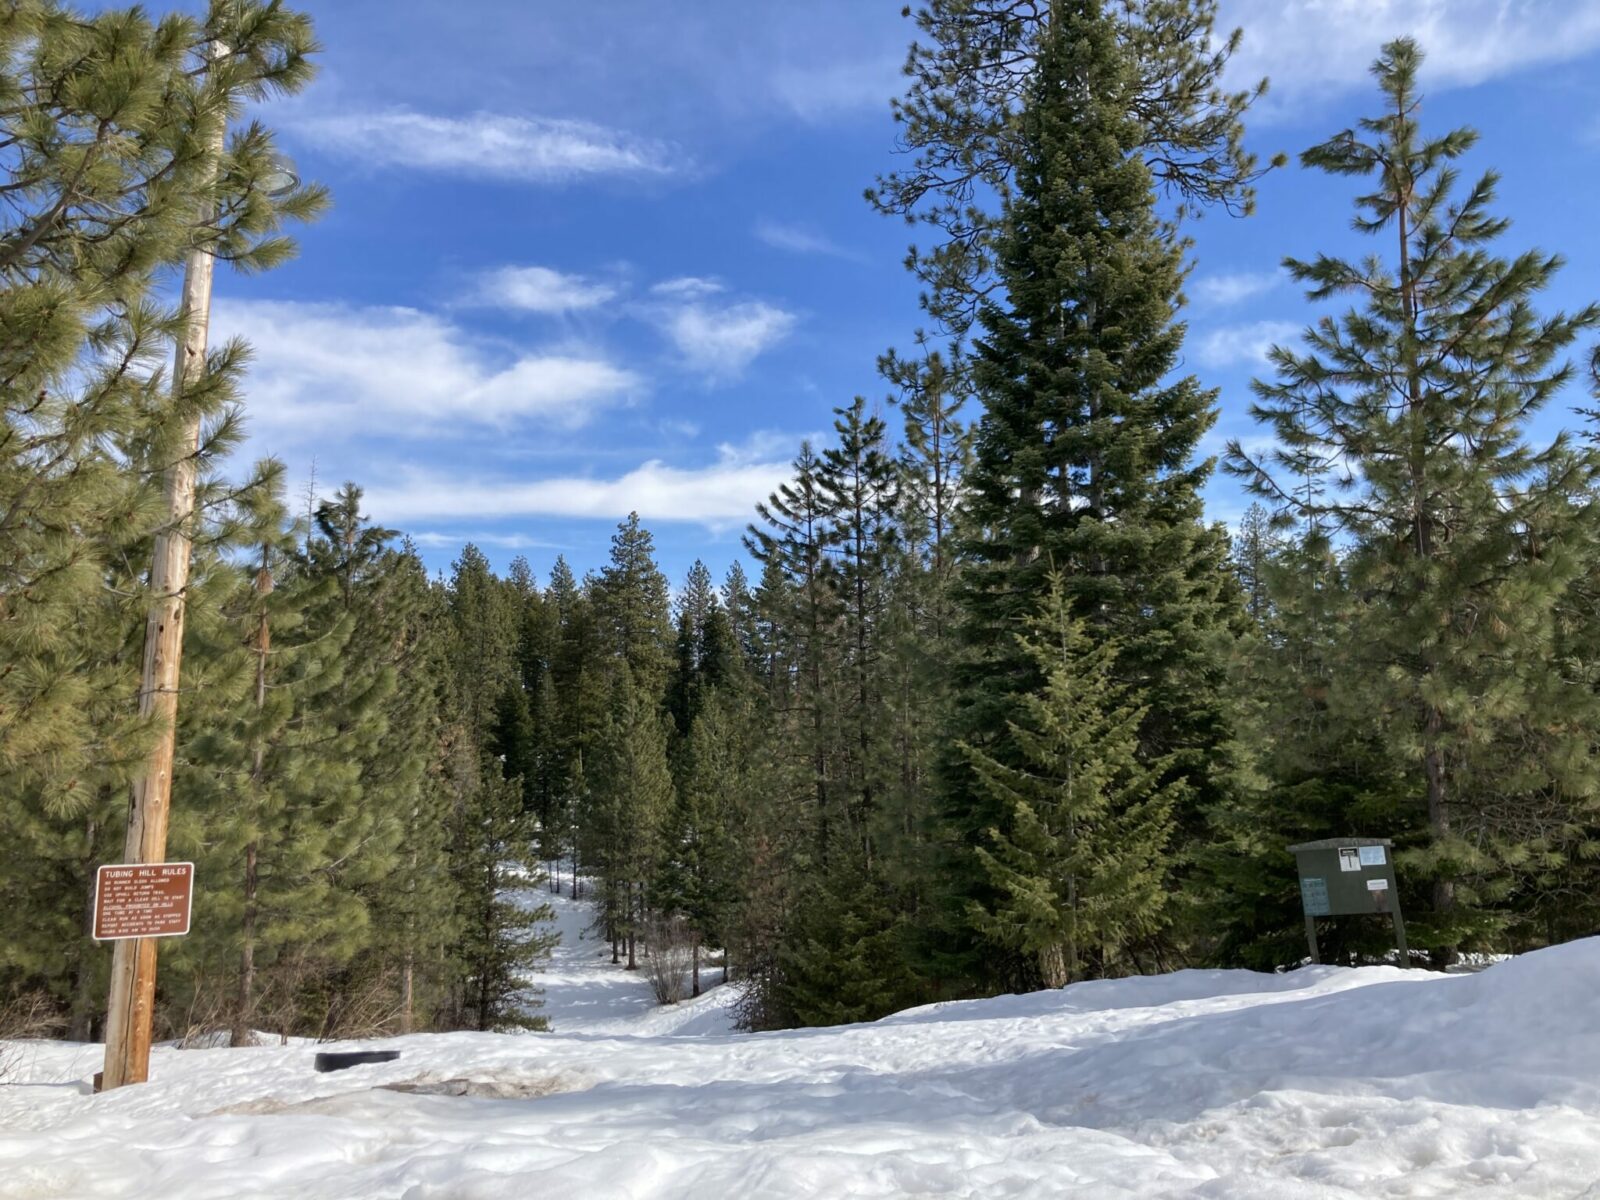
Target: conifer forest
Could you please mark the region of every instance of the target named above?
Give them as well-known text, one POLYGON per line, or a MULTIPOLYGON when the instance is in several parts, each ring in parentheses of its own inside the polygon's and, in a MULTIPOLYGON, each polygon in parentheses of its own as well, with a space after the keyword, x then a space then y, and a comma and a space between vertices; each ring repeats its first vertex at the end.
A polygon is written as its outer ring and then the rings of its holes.
MULTIPOLYGON (((1390 40, 1370 68, 1361 122, 1271 160, 1246 148, 1268 84, 1224 80, 1241 35, 1219 24, 1216 0, 922 0, 913 13, 894 134, 865 203, 905 229, 922 310, 878 361, 880 395, 836 398, 831 431, 791 446, 789 479, 752 510, 742 539, 669 578, 638 514, 617 522, 603 566, 585 573, 535 548, 499 570, 470 542, 440 571, 365 499, 392 479, 290 481, 290 463, 251 459, 252 353, 247 339, 213 338, 200 362, 173 366, 188 320, 177 280, 190 254, 267 278, 336 198, 313 181, 277 188, 273 112, 308 85, 321 58, 311 15, 276 0, 216 0, 178 12, 67 0, 10 0, 0 11, 0 1004, 76 1042, 105 1037, 113 948, 88 936, 97 866, 122 862, 129 812, 165 720, 142 696, 161 545, 186 555, 167 859, 195 863, 194 927, 160 946, 155 1036, 314 1037, 541 1028, 539 968, 553 946, 551 899, 587 900, 610 961, 642 971, 670 945, 690 962, 689 994, 727 978, 743 1029, 770 1030, 874 1020, 919 1005, 1195 967, 1285 968, 1306 956, 1294 844, 1362 833, 1389 837, 1415 966, 1550 947, 1600 930, 1600 363, 1600 303, 1562 308, 1548 298, 1564 258, 1523 234, 1492 163, 1498 148, 1430 107, 1428 45, 1390 40), (1296 285, 1281 311, 1300 331, 1275 342, 1249 396, 1224 397, 1186 345, 1194 223, 1250 222, 1264 178, 1290 169, 1314 174, 1331 207, 1307 214, 1300 244, 1268 248, 1296 285), (1202 491, 1220 473, 1252 498, 1241 520, 1208 518, 1202 491), (1249 407, 1257 436, 1217 440, 1221 404, 1249 407), (192 478, 192 504, 173 509, 178 477, 192 478)), ((1325 963, 1381 963, 1394 945, 1385 924, 1324 928, 1325 963)))

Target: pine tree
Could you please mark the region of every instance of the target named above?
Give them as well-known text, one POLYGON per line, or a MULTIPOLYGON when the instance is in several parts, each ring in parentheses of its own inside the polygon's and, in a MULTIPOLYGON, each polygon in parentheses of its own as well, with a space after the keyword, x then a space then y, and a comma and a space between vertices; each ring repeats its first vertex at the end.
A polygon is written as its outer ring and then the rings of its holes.
POLYGON ((1010 728, 1021 762, 1003 761, 969 744, 961 747, 980 786, 1002 817, 976 852, 994 890, 993 900, 972 902, 973 923, 996 943, 1033 956, 1045 987, 1059 987, 1084 975, 1085 960, 1093 960, 1096 974, 1117 973, 1129 949, 1161 926, 1167 897, 1168 845, 1174 833, 1172 814, 1184 785, 1165 781, 1167 762, 1141 762, 1136 734, 1143 717, 1141 697, 1116 679, 1116 646, 1092 639, 1083 620, 1073 616, 1063 576, 1055 575, 1042 614, 1028 620, 1017 642, 1045 680, 1040 692, 1023 696, 1010 728))
POLYGON ((469 542, 454 565, 449 591, 456 632, 453 666, 469 729, 479 745, 486 748, 493 738, 504 693, 522 684, 517 655, 517 616, 511 592, 494 575, 483 552, 469 542))
POLYGON ((848 681, 838 708, 838 729, 844 734, 836 748, 844 778, 839 782, 846 826, 861 849, 861 859, 870 867, 884 799, 891 789, 897 763, 888 739, 892 729, 884 675, 890 636, 888 610, 893 572, 902 554, 895 520, 899 503, 899 474, 887 448, 885 423, 878 417, 866 417, 864 400, 858 397, 848 408, 836 409, 837 446, 825 449, 818 477, 828 527, 828 585, 836 595, 835 606, 840 615, 838 644, 839 672, 848 681))
POLYGON ((409 540, 397 551, 386 551, 379 575, 381 582, 365 612, 375 629, 387 664, 401 681, 386 701, 384 733, 368 761, 365 786, 368 803, 385 807, 399 826, 390 876, 369 894, 371 938, 369 953, 379 974, 395 977, 398 993, 398 1023, 402 1033, 429 1022, 444 1003, 448 981, 447 960, 456 932, 446 844, 450 823, 449 792, 440 779, 440 688, 445 684, 448 613, 409 540))
MULTIPOLYGON (((968 331, 996 280, 1006 211, 1031 152, 1028 133, 1015 115, 1030 102, 1037 72, 1055 27, 1073 20, 1079 6, 1060 0, 927 0, 914 13, 920 38, 909 50, 904 72, 911 81, 904 97, 894 102, 894 115, 911 164, 881 177, 866 198, 880 212, 932 228, 936 242, 928 247, 912 247, 906 264, 924 286, 923 305, 942 327, 960 335, 968 331)), ((1216 34, 1217 0, 1104 0, 1093 9, 1104 17, 1133 69, 1122 100, 1131 121, 1125 151, 1141 160, 1166 193, 1179 198, 1180 212, 1215 207, 1244 214, 1254 209, 1254 182, 1263 172, 1244 144, 1243 116, 1266 89, 1266 80, 1236 92, 1223 87, 1222 77, 1242 38, 1240 29, 1223 36, 1216 34)))
POLYGON ((754 673, 761 661, 754 596, 742 564, 736 561, 727 570, 721 594, 723 608, 727 616, 734 645, 740 653, 740 661, 746 671, 754 673))
MULTIPOLYGON (((1236 646, 1233 687, 1241 698, 1241 738, 1256 747, 1255 778, 1234 803, 1211 812, 1213 840, 1199 854, 1207 890, 1208 921, 1216 935, 1213 955, 1223 963, 1267 970, 1300 961, 1305 952, 1302 902, 1291 844, 1383 828, 1405 846, 1413 824, 1404 815, 1404 786, 1385 757, 1381 724, 1368 713, 1344 708, 1334 698, 1351 690, 1349 642, 1360 605, 1341 557, 1324 532, 1312 525, 1292 539, 1268 532, 1266 549, 1249 568, 1261 598, 1259 622, 1236 646)), ((1386 922, 1326 922, 1318 937, 1325 962, 1367 953, 1376 962, 1392 945, 1392 931, 1386 922)), ((1422 908, 1423 896, 1402 879, 1400 900, 1407 912, 1422 908)))
POLYGON ((1278 536, 1272 527, 1270 513, 1258 502, 1252 502, 1241 518, 1233 556, 1240 583, 1245 595, 1249 615, 1259 628, 1268 621, 1269 594, 1266 577, 1268 566, 1278 542, 1278 536))
POLYGON ((1433 879, 1432 914, 1414 938, 1448 961, 1463 940, 1494 926, 1491 910, 1509 885, 1504 873, 1560 839, 1555 827, 1591 810, 1599 783, 1588 761, 1557 749, 1596 727, 1592 690, 1546 668, 1564 595, 1582 569, 1596 459, 1559 437, 1542 449, 1529 444, 1528 423, 1574 376, 1563 354, 1581 334, 1600 325, 1600 306, 1541 317, 1532 304, 1562 264, 1559 257, 1531 251, 1503 260, 1489 249, 1509 223, 1490 214, 1498 177, 1489 171, 1457 198, 1457 161, 1477 140, 1467 128, 1428 138, 1419 130, 1418 46, 1404 38, 1386 45, 1374 67, 1386 110, 1304 153, 1304 165, 1339 175, 1371 177, 1371 189, 1357 199, 1356 229, 1392 246, 1394 258, 1285 260, 1314 301, 1352 293, 1361 306, 1306 330, 1304 351, 1273 349, 1277 380, 1258 383, 1256 413, 1285 449, 1262 462, 1231 445, 1230 462, 1254 490, 1287 513, 1317 520, 1350 546, 1345 565, 1362 604, 1352 618, 1350 651, 1357 667, 1329 702, 1382 720, 1389 750, 1424 806, 1430 844, 1402 862, 1433 879), (1290 478, 1309 462, 1338 473, 1350 486, 1302 497, 1290 478), (1561 796, 1559 817, 1541 817, 1550 796, 1561 796))
POLYGON ((593 863, 600 873, 602 915, 614 944, 614 962, 622 943, 626 945, 629 970, 637 966, 637 943, 648 898, 645 889, 658 873, 664 828, 671 815, 675 792, 668 762, 665 722, 654 696, 638 685, 624 662, 615 672, 609 721, 597 747, 589 783, 594 813, 590 823, 596 852, 593 863))
POLYGON ((769 528, 751 525, 744 543, 754 558, 764 565, 758 600, 762 612, 772 698, 787 713, 794 737, 792 753, 807 764, 811 777, 812 817, 818 861, 825 861, 838 806, 830 748, 835 742, 837 699, 830 665, 838 618, 838 595, 830 580, 827 554, 830 535, 826 498, 822 483, 822 464, 809 442, 803 442, 794 464, 794 479, 757 506, 757 515, 769 528))
POLYGON ((142 762, 150 730, 137 714, 139 648, 127 635, 142 623, 144 582, 124 564, 160 522, 156 477, 171 457, 173 431, 197 410, 207 423, 199 455, 210 464, 238 441, 229 406, 237 397, 244 353, 238 344, 220 348, 180 407, 169 402, 163 363, 181 319, 159 289, 190 251, 204 245, 246 268, 267 268, 285 259, 293 246, 277 234, 285 221, 312 217, 326 200, 319 187, 272 200, 260 186, 274 149, 269 131, 252 124, 229 144, 216 180, 205 136, 218 112, 249 99, 298 90, 310 76, 311 28, 305 16, 273 4, 214 5, 203 21, 179 14, 155 21, 139 9, 82 12, 53 0, 22 0, 0 19, 0 136, 8 148, 2 183, 9 200, 0 222, 0 562, 0 786, 0 840, 6 861, 0 896, 21 935, 0 952, 0 994, 43 987, 71 1013, 74 1031, 86 1036, 98 1010, 99 951, 84 940, 85 902, 97 862, 116 855, 128 777, 142 762), (217 37, 236 50, 217 70, 195 71, 202 46, 217 37))
POLYGON ((610 560, 592 587, 595 614, 610 653, 626 664, 638 689, 657 698, 662 695, 670 668, 673 639, 668 582, 655 563, 653 537, 642 527, 637 513, 630 513, 613 536, 610 560))
POLYGON ((459 931, 455 951, 462 969, 462 1024, 484 1032, 509 1027, 544 1028, 544 1019, 535 1015, 539 993, 527 976, 556 944, 557 937, 542 928, 555 918, 550 905, 529 903, 541 883, 535 851, 533 821, 524 808, 519 779, 505 779, 492 770, 485 772, 467 808, 471 818, 458 823, 451 861, 459 907, 459 931))
POLYGON ((702 700, 703 692, 715 680, 707 678, 708 673, 727 669, 726 655, 721 662, 707 663, 707 628, 720 605, 709 569, 698 558, 690 568, 677 606, 678 610, 675 666, 667 689, 667 707, 672 717, 677 738, 686 737, 702 700))

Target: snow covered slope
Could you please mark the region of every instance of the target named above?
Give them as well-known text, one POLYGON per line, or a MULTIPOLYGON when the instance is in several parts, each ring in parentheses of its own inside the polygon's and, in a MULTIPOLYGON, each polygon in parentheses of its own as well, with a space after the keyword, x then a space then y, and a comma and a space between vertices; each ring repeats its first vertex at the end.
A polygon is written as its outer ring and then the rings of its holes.
MULTIPOLYGON (((548 902, 554 909, 560 941, 548 965, 533 977, 545 994, 539 1014, 547 1018, 554 1032, 665 1034, 731 1033, 733 1026, 732 1004, 737 1000, 732 990, 714 989, 697 999, 666 1008, 658 1005, 643 972, 629 972, 611 963, 610 945, 590 928, 594 919, 592 906, 563 895, 553 895, 543 889, 527 895, 532 903, 548 902)), ((720 970, 704 969, 701 984, 707 988, 719 979, 720 970)))
MULTIPOLYGON (((595 954, 564 958, 549 982, 553 1034, 514 1036, 460 1034, 398 1038, 399 1062, 322 1076, 311 1073, 312 1046, 157 1052, 150 1085, 87 1096, 98 1047, 30 1046, 22 1085, 0 1088, 0 1197, 395 1197, 461 1200, 861 1196, 1322 1198, 1327 1197, 1600 1197, 1600 939, 1513 959, 1474 976, 1315 967, 1280 976, 1215 971, 1079 985, 1063 991, 918 1009, 872 1025, 763 1035, 672 1033, 595 954)), ((700 999, 691 1027, 726 1020, 721 992, 700 999)))

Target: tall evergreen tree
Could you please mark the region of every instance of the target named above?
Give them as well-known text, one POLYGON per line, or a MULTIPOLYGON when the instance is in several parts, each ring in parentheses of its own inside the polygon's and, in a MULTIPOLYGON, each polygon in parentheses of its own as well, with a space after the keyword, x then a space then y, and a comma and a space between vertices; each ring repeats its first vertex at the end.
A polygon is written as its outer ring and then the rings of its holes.
MULTIPOLYGON (((906 264, 924 286, 923 305, 942 327, 963 335, 1003 273, 999 261, 1008 208, 1031 152, 1030 135, 1018 115, 1031 103, 1037 68, 1055 26, 1074 17, 1075 5, 1054 0, 927 0, 914 12, 919 38, 908 51, 904 72, 911 83, 892 109, 911 162, 881 177, 866 197, 878 211, 932 228, 933 245, 910 249, 906 264)), ((1266 80, 1235 92, 1222 85, 1227 64, 1240 45, 1242 32, 1216 33, 1217 0, 1104 0, 1101 8, 1132 70, 1121 99, 1131 123, 1124 145, 1184 210, 1221 207, 1233 213, 1254 208, 1254 181, 1262 174, 1257 158, 1244 147, 1243 116, 1266 89, 1266 80)))
POLYGON ((1304 165, 1338 175, 1370 177, 1372 189, 1357 199, 1356 229, 1389 244, 1393 258, 1285 260, 1313 301, 1353 294, 1360 306, 1306 330, 1304 351, 1273 349, 1277 380, 1258 383, 1256 413, 1286 449, 1262 462, 1230 446, 1231 464, 1257 492, 1289 513, 1315 518, 1350 545, 1346 560, 1353 588, 1367 600, 1353 619, 1351 650, 1359 663, 1342 702, 1382 714, 1395 762, 1404 764, 1426 816, 1430 845, 1406 862, 1433 878, 1433 912, 1417 938, 1443 959, 1484 924, 1505 886, 1504 867, 1516 867, 1532 845, 1550 847, 1551 827, 1528 833, 1528 820, 1550 794, 1562 796, 1567 815, 1591 809, 1600 783, 1587 759, 1550 752, 1551 737, 1594 736, 1593 692, 1545 669, 1563 596, 1581 570, 1597 459, 1560 437, 1541 449, 1528 441, 1528 423, 1575 375, 1563 354, 1581 334, 1600 325, 1600 306, 1540 316, 1533 302, 1561 266, 1560 257, 1531 251, 1503 260, 1490 250, 1509 222, 1490 213, 1499 177, 1489 171, 1457 198, 1457 160, 1477 142, 1468 128, 1429 138, 1419 129, 1417 75, 1423 56, 1412 39, 1388 43, 1373 67, 1386 110, 1304 153, 1304 165), (1309 460, 1339 471, 1351 486, 1303 499, 1287 477, 1309 460))
POLYGON ((19 929, 54 937, 32 945, 21 936, 0 952, 0 993, 41 986, 72 1011, 74 1032, 86 1036, 97 1012, 97 951, 82 939, 92 870, 120 839, 123 789, 151 731, 137 713, 139 649, 126 634, 145 607, 144 580, 126 566, 161 520, 155 479, 176 452, 173 432, 198 411, 206 426, 199 453, 210 464, 238 441, 229 405, 236 401, 244 355, 238 343, 220 348, 180 406, 169 402, 162 364, 181 318, 160 290, 169 272, 200 246, 246 268, 271 268, 293 250, 279 232, 286 221, 314 216, 327 197, 314 186, 274 200, 260 185, 271 166, 272 134, 255 123, 227 146, 219 174, 206 142, 217 115, 247 100, 300 89, 311 76, 312 27, 304 14, 256 2, 212 6, 203 19, 178 14, 157 21, 138 8, 83 12, 55 0, 21 0, 0 18, 0 136, 7 148, 0 186, 9 199, 0 220, 0 791, 0 842, 7 855, 0 895, 19 929), (236 51, 212 70, 195 70, 204 45, 218 37, 236 51))
POLYGON ((765 528, 751 524, 745 545, 764 569, 759 593, 768 657, 767 671, 775 701, 782 703, 794 735, 793 754, 807 764, 811 777, 812 819, 819 862, 825 860, 837 803, 830 752, 837 718, 835 684, 829 669, 830 646, 837 634, 838 596, 828 577, 828 502, 822 484, 822 464, 810 443, 804 441, 793 465, 795 476, 756 508, 765 528))
MULTIPOLYGON (((1141 65, 1119 36, 1117 21, 1095 0, 1054 3, 1021 119, 1020 161, 996 260, 1006 299, 984 304, 973 378, 985 405, 970 471, 961 599, 965 656, 958 678, 961 738, 981 753, 1017 766, 1009 728, 1022 701, 1045 684, 1037 663, 1015 642, 1014 631, 1036 608, 1050 574, 1060 574, 1070 607, 1099 643, 1116 642, 1118 679, 1146 695, 1139 733, 1141 754, 1189 782, 1182 823, 1198 837, 1201 812, 1227 798, 1233 768, 1224 684, 1226 636, 1238 612, 1221 530, 1203 526, 1200 490, 1211 464, 1193 461, 1198 441, 1214 420, 1213 396, 1192 377, 1170 378, 1185 330, 1177 318, 1185 248, 1156 212, 1152 173, 1142 158, 1138 103, 1141 65)), ((958 849, 954 916, 988 886, 971 851, 1001 816, 962 760, 949 776, 949 824, 958 849)))
POLYGON ((655 561, 653 539, 634 512, 629 514, 612 538, 610 559, 595 581, 592 591, 596 618, 611 655, 627 665, 639 690, 659 699, 664 691, 672 659, 673 634, 668 583, 655 561))
POLYGON ((674 790, 668 760, 665 722, 655 696, 638 685, 625 663, 614 674, 610 718, 597 748, 589 784, 594 812, 591 821, 601 888, 602 915, 614 944, 614 955, 625 944, 630 970, 637 965, 637 944, 648 899, 647 888, 655 877, 660 861, 664 828, 672 813, 674 790))
POLYGON ((866 415, 864 400, 858 397, 848 408, 836 409, 837 445, 824 450, 819 478, 828 528, 828 585, 836 594, 835 606, 840 615, 837 652, 839 668, 848 681, 838 704, 840 743, 842 806, 842 814, 852 837, 861 845, 863 860, 870 865, 885 796, 890 792, 897 762, 888 740, 892 732, 885 674, 891 638, 890 621, 891 578, 902 554, 897 521, 900 477, 889 451, 883 419, 866 415))

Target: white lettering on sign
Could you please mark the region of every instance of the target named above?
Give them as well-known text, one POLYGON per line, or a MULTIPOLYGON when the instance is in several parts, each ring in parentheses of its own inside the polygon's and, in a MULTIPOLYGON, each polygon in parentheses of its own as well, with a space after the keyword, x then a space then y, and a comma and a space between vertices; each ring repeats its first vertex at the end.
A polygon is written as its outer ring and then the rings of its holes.
POLYGON ((1357 847, 1342 847, 1338 852, 1341 872, 1359 872, 1362 867, 1357 847))
POLYGON ((1379 879, 1370 879, 1366 881, 1366 886, 1369 891, 1387 891, 1389 882, 1385 879, 1379 879))
POLYGON ((1364 846, 1359 848, 1359 858, 1361 866, 1386 866, 1386 856, 1384 846, 1364 846))

